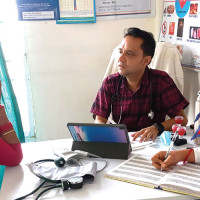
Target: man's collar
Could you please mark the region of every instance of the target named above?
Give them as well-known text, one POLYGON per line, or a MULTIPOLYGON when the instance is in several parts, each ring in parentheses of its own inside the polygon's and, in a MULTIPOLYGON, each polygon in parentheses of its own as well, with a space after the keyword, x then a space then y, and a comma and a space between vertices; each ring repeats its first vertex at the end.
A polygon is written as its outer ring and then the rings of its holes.
MULTIPOLYGON (((145 69, 144 73, 141 80, 139 84, 139 88, 138 86, 139 89, 141 85, 144 86, 149 86, 150 82, 150 77, 149 79, 150 75, 150 70, 152 69, 149 69, 148 65, 145 69)), ((124 88, 122 87, 126 86, 128 87, 128 83, 126 78, 125 76, 122 80, 122 85, 121 83, 120 88, 124 88)))

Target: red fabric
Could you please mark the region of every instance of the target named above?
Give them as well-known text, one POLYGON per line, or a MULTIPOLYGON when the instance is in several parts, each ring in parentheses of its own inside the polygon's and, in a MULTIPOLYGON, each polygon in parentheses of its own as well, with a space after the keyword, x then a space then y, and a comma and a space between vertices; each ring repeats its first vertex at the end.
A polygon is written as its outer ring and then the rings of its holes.
POLYGON ((22 148, 21 150, 21 145, 20 143, 14 144, 9 144, 4 141, 5 140, 0 139, 0 165, 10 166, 14 166, 18 165, 21 161, 23 157, 22 148))
MULTIPOLYGON (((128 84, 126 78, 123 78, 121 83, 119 87, 119 93, 122 98, 122 114, 120 123, 127 126, 128 131, 137 131, 143 128, 150 126, 155 123, 160 123, 164 121, 167 114, 170 118, 175 117, 178 112, 188 106, 189 102, 185 99, 178 89, 173 81, 167 73, 163 71, 151 69, 152 93, 152 109, 154 112, 154 116, 153 120, 148 117, 148 114, 150 110, 150 87, 149 68, 146 69, 142 78, 139 89, 134 93, 128 88, 128 84)), ((111 97, 116 94, 117 89, 120 77, 119 73, 116 73, 109 76, 105 79, 99 91, 91 109, 92 113, 101 117, 108 118, 110 114, 111 110, 111 103, 113 108, 113 119, 116 123, 119 121, 120 113, 121 108, 119 99, 112 102, 111 97)))

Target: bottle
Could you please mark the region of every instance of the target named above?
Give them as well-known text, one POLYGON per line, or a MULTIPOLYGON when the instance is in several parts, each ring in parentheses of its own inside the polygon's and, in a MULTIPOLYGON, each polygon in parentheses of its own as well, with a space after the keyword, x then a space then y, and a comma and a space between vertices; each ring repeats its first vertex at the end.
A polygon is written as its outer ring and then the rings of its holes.
MULTIPOLYGON (((197 95, 198 95, 195 105, 195 119, 197 116, 200 112, 200 90, 197 95)), ((200 125, 200 119, 198 119, 194 124, 194 134, 196 132, 200 125)), ((194 143, 199 145, 200 143, 200 137, 196 137, 198 138, 194 139, 194 143)))

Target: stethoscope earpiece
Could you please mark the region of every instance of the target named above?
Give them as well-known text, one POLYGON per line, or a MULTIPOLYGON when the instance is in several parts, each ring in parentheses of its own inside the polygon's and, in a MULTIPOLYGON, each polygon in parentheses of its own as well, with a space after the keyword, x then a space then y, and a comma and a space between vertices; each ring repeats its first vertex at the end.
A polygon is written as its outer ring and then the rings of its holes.
POLYGON ((57 167, 63 167, 65 164, 65 159, 63 157, 59 157, 55 159, 54 162, 57 167))
POLYGON ((78 159, 73 157, 69 158, 66 160, 62 157, 59 157, 54 160, 55 159, 47 159, 39 160, 35 162, 34 161, 35 165, 37 162, 37 164, 47 162, 54 162, 54 164, 58 167, 62 167, 66 164, 71 165, 77 164, 78 163, 78 159))
POLYGON ((55 159, 45 159, 39 160, 33 163, 37 164, 47 162, 54 162, 54 164, 58 167, 63 167, 64 166, 66 162, 64 158, 63 157, 59 157, 54 160, 55 159))

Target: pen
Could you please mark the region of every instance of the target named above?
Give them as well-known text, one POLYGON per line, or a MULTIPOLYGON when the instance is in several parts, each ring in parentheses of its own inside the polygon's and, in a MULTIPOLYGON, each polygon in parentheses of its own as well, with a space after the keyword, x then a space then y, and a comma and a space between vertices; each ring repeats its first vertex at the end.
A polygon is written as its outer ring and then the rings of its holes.
POLYGON ((172 139, 168 150, 165 156, 165 158, 166 160, 168 156, 172 148, 173 148, 174 142, 176 138, 178 133, 178 128, 174 134, 172 139))

